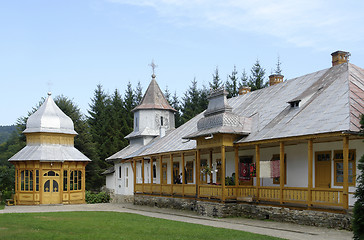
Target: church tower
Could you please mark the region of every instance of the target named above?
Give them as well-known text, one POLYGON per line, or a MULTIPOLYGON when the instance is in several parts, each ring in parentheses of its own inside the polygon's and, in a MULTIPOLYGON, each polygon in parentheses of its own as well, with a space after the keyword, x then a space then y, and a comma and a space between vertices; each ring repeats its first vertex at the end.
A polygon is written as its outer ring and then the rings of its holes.
POLYGON ((172 108, 164 96, 156 81, 156 76, 154 73, 154 68, 155 66, 153 62, 151 65, 153 69, 152 79, 142 99, 140 104, 132 110, 134 114, 134 123, 133 132, 126 136, 125 138, 129 139, 131 145, 145 145, 150 142, 154 138, 158 136, 163 137, 167 131, 175 128, 175 120, 174 113, 176 110, 172 108))

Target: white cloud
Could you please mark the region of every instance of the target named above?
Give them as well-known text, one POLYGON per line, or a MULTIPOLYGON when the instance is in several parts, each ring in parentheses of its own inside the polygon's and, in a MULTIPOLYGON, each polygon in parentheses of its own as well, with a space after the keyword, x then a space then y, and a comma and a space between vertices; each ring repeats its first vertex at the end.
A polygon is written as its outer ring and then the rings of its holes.
POLYGON ((260 1, 254 0, 183 0, 109 0, 110 2, 152 8, 157 12, 160 17, 179 25, 187 25, 207 27, 226 27, 235 29, 240 31, 251 32, 277 37, 297 46, 313 47, 317 49, 330 48, 330 44, 336 44, 351 41, 364 41, 364 29, 361 25, 364 21, 364 15, 362 14, 363 4, 361 1, 345 1, 309 0, 264 0, 260 1))

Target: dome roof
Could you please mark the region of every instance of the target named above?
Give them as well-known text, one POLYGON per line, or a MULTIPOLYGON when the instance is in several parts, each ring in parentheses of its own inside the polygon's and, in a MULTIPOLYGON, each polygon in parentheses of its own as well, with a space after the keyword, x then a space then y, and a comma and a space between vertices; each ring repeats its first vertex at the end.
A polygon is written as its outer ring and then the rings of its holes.
POLYGON ((44 103, 39 107, 39 109, 30 116, 27 121, 26 128, 23 133, 43 132, 52 133, 77 134, 74 130, 74 126, 73 122, 70 117, 69 117, 64 113, 62 111, 55 103, 52 98, 50 93, 48 93, 48 96, 44 103))

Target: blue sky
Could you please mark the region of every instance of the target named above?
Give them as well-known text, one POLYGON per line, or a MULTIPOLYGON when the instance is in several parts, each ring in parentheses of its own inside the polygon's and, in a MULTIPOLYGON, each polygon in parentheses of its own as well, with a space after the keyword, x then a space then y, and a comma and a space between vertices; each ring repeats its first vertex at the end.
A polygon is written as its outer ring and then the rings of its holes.
POLYGON ((159 0, 71 0, 53 1, 45 0, 19 1, 15 0, 0 2, 0 81, 1 85, 0 104, 0 125, 7 125, 15 123, 17 118, 23 116, 52 90, 53 96, 64 94, 71 99, 86 113, 97 84, 102 84, 105 90, 112 93, 116 87, 123 93, 129 80, 135 88, 139 80, 145 90, 150 81, 151 69, 148 65, 153 59, 158 66, 156 70, 157 80, 163 91, 167 86, 172 93, 176 91, 181 97, 195 77, 200 87, 212 80, 212 74, 218 65, 221 79, 225 80, 235 64, 240 75, 244 68, 248 74, 253 63, 259 59, 268 76, 275 67, 278 55, 282 63, 283 74, 287 80, 331 66, 331 53, 337 50, 351 51, 350 61, 356 65, 364 68, 364 1, 286 0, 281 1, 271 0, 256 1, 252 0, 159 0))

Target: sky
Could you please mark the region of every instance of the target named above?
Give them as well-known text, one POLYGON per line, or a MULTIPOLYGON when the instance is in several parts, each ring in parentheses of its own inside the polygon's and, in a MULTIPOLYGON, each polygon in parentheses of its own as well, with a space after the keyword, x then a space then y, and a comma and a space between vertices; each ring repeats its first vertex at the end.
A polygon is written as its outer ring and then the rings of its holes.
POLYGON ((14 0, 0 2, 0 125, 13 125, 19 117, 26 116, 50 90, 52 96, 63 95, 73 100, 86 115, 97 85, 101 84, 106 92, 111 94, 116 88, 123 94, 129 81, 134 88, 139 81, 145 91, 151 79, 152 70, 149 65, 153 60, 158 67, 155 69, 158 83, 163 92, 168 86, 169 91, 182 97, 194 78, 200 87, 211 81, 213 72, 218 66, 220 78, 225 81, 236 65, 240 77, 244 69, 249 74, 252 66, 258 58, 268 77, 275 70, 278 56, 281 62, 282 73, 286 80, 331 67, 331 53, 338 50, 351 52, 350 62, 364 69, 364 2, 355 0, 339 1, 333 0, 202 0, 76 0, 51 1, 47 0, 14 0))

